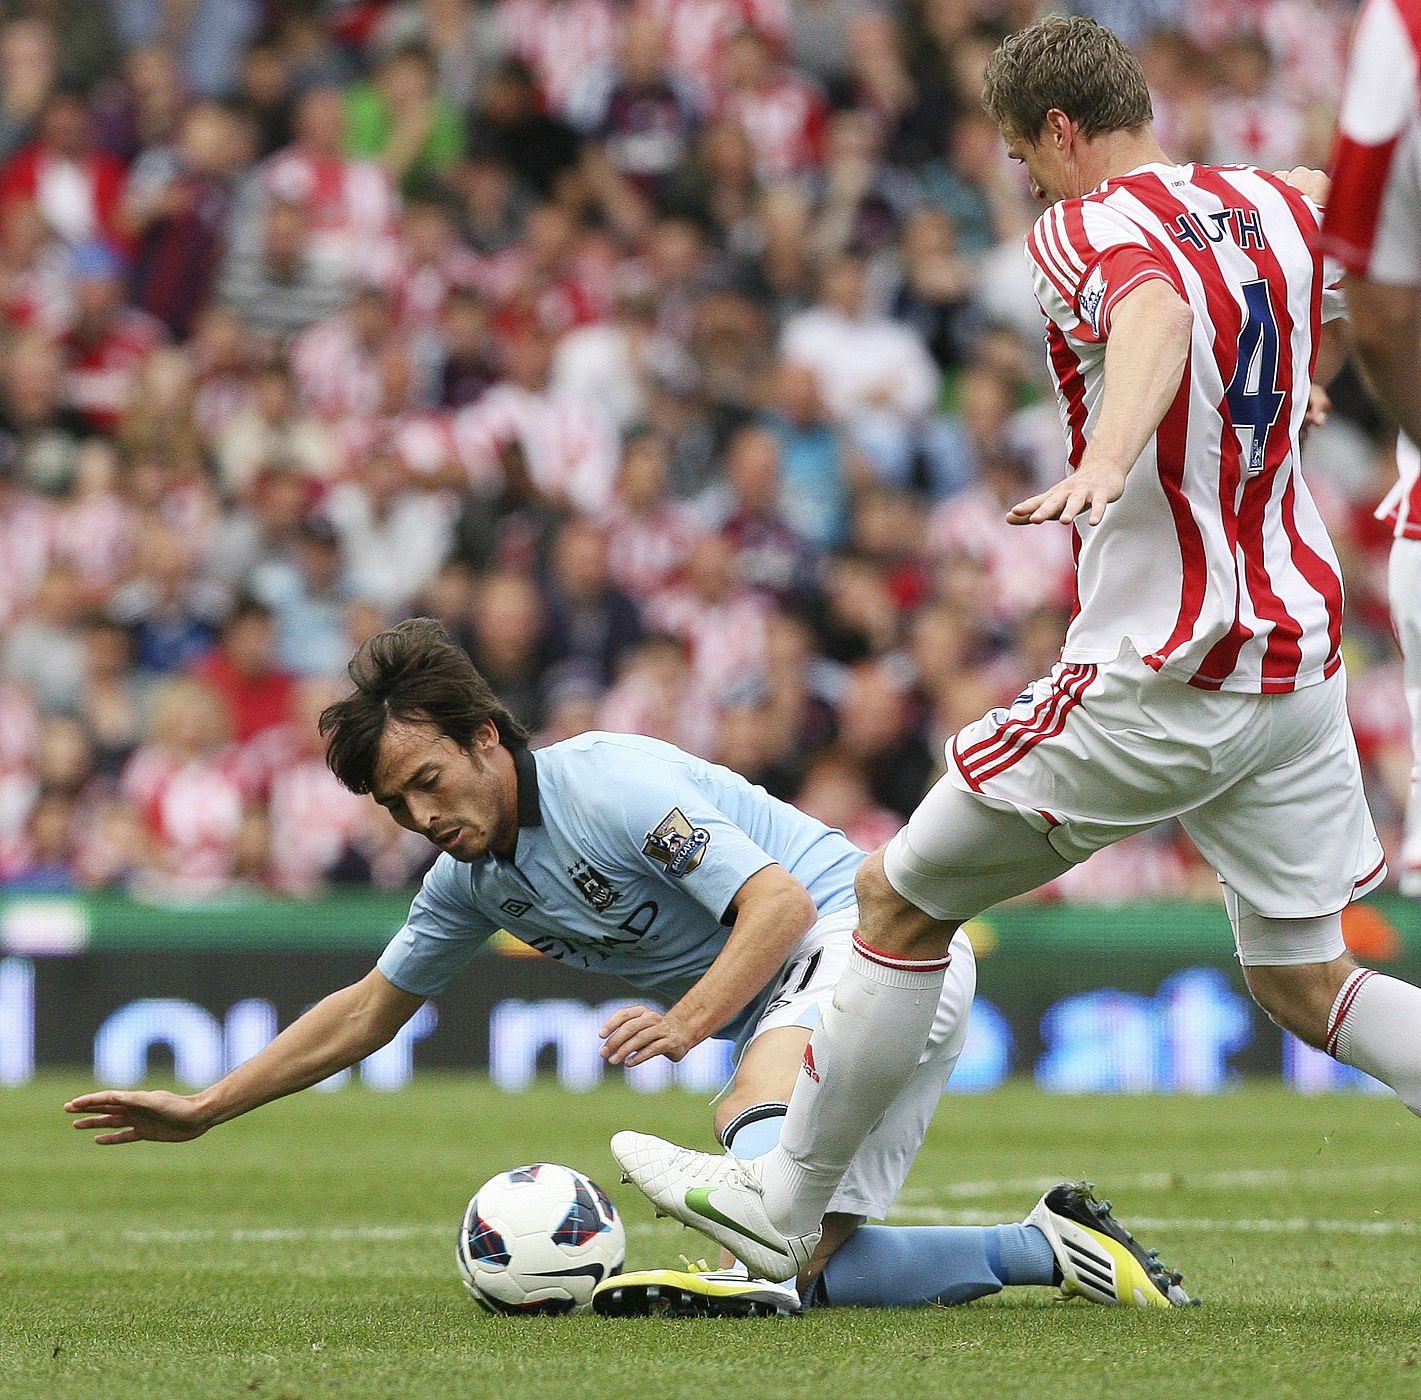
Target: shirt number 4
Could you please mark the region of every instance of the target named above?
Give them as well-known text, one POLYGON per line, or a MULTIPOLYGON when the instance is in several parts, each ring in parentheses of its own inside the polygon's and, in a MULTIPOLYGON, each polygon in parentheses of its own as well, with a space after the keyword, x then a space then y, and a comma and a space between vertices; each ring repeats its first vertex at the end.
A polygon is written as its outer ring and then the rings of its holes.
POLYGON ((1268 460, 1267 442, 1287 396, 1278 386, 1279 332, 1267 281, 1262 279, 1243 284, 1246 314, 1239 332, 1237 365, 1226 394, 1232 425, 1239 438, 1246 476, 1254 476, 1262 472, 1268 460))

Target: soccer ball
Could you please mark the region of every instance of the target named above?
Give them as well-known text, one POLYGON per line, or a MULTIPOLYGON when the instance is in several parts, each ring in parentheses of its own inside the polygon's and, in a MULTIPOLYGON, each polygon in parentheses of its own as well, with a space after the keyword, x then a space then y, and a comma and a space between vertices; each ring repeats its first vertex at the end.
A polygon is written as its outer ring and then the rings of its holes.
POLYGON ((626 1253, 625 1228, 607 1195, 585 1175, 565 1166, 542 1163, 522 1167, 494 1176, 477 1191, 465 1213, 457 1243, 457 1259, 463 1283, 474 1300, 487 1311, 503 1313, 564 1313, 588 1306, 596 1284, 622 1270, 626 1253))

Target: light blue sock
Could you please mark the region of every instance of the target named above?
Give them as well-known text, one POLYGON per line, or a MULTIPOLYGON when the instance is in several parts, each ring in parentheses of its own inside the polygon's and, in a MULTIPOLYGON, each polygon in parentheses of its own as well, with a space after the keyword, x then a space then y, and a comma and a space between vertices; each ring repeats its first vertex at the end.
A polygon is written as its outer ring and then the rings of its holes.
POLYGON ((913 1227, 865 1226, 856 1231, 829 1261, 813 1293, 813 1302, 837 1306, 907 1306, 960 1304, 1013 1285, 1050 1285, 1053 1281, 1055 1259, 1045 1235, 1034 1226, 1007 1224, 995 1226, 929 1226, 913 1227))
MULTIPOLYGON (((847 1306, 884 1306, 953 1305, 994 1293, 1006 1286, 1051 1285, 1055 1280, 1055 1257, 1042 1231, 1030 1225, 862 1227, 833 1255, 806 1302, 847 1306)), ((778 1144, 787 1104, 769 1102, 749 1107, 727 1125, 721 1136, 725 1149, 746 1160, 761 1156, 778 1144)))
POLYGON ((722 1131, 721 1140, 727 1151, 744 1161, 767 1154, 778 1144, 788 1106, 786 1102, 765 1102, 746 1109, 736 1116, 722 1131))

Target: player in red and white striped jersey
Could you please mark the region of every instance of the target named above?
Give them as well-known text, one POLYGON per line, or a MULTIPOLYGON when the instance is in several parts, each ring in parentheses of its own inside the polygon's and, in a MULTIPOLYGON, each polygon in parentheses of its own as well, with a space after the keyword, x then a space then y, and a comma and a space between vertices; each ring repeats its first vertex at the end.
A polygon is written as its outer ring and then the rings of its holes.
MULTIPOLYGON (((1340 571, 1322 521, 1297 468, 1299 435, 1305 421, 1322 317, 1329 312, 1317 244, 1318 207, 1278 177, 1243 167, 1175 167, 1159 159, 1108 181, 1084 197, 1054 204, 1026 240, 1073 467, 1088 466, 1103 399, 1107 345, 1117 310, 1130 293, 1158 284, 1140 299, 1187 316, 1182 379, 1163 399, 1164 416, 1148 435, 1134 471, 1111 462, 1111 488, 1122 504, 1077 534, 1079 604, 1062 655, 1068 662, 1113 660, 1126 638, 1150 666, 1205 689, 1280 692, 1315 683, 1337 670, 1342 598, 1340 571)), ((1015 523, 1046 519, 1036 499, 1015 523)), ((1047 497, 1064 507, 1072 494, 1059 487, 1047 497)), ((1071 479, 1077 495, 1092 476, 1071 479)))
POLYGON ((665 1211, 705 1193, 707 1232, 722 1241, 748 1236, 784 1258, 808 1262, 824 1209, 853 1155, 918 1066, 959 926, 994 903, 1042 885, 1098 849, 1176 817, 1220 877, 1245 979, 1265 1011, 1294 1034, 1384 1081, 1421 1115, 1421 989, 1355 965, 1341 936, 1341 910, 1386 872, 1364 795, 1337 651, 1341 600, 1336 561, 1296 465, 1321 330, 1325 286, 1316 206, 1282 180, 1247 168, 1173 166, 1154 139, 1149 91, 1138 62, 1118 38, 1088 18, 1052 16, 1007 37, 987 65, 984 103, 1049 208, 1028 240, 1070 447, 1071 477, 1008 512, 1019 525, 1073 524, 1080 557, 1080 605, 1054 673, 952 738, 948 769, 898 835, 859 869, 855 948, 809 1045, 776 1149, 750 1162, 712 1158, 631 1134, 614 1138, 614 1154, 665 1211))
POLYGON ((1401 887, 1405 893, 1421 897, 1421 460, 1413 443, 1421 440, 1421 80, 1421 0, 1369 0, 1358 19, 1334 152, 1334 189, 1324 227, 1324 245, 1346 268, 1355 346, 1376 390, 1405 432, 1397 447, 1399 481, 1377 514, 1393 521, 1395 536, 1389 564, 1389 593, 1397 637, 1403 654, 1407 698, 1412 720, 1413 768, 1402 854, 1401 887))

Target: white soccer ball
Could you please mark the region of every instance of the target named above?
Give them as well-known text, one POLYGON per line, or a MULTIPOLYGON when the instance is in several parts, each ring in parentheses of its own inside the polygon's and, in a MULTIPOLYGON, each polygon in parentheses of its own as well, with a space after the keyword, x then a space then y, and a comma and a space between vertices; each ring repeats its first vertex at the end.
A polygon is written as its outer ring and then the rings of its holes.
POLYGON ((504 1172, 488 1180, 469 1202, 458 1237, 457 1258, 462 1280, 473 1299, 487 1311, 503 1313, 564 1313, 588 1306, 595 1285, 623 1268, 626 1252, 625 1228, 607 1195, 585 1175, 563 1165, 539 1163, 504 1172))

